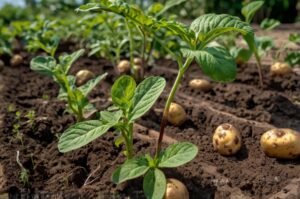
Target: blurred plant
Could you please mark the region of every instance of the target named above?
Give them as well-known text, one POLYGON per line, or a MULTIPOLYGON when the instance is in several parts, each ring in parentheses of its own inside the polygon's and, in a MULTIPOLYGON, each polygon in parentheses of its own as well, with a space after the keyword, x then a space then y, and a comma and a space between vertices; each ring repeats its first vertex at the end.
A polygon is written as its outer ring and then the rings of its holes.
POLYGON ((20 152, 18 151, 17 150, 16 161, 21 170, 19 177, 20 181, 23 185, 28 185, 29 183, 29 171, 24 167, 19 158, 20 152))

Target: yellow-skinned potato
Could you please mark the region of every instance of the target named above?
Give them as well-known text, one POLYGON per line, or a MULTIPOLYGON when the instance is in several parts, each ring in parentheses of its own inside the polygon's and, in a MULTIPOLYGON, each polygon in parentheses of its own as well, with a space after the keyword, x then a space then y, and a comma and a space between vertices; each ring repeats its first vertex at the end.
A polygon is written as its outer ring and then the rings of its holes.
POLYGON ((272 75, 284 75, 288 74, 292 72, 292 68, 286 63, 277 62, 272 65, 271 66, 270 70, 272 75))
POLYGON ((179 125, 183 124, 186 119, 186 113, 183 107, 180 105, 176 103, 171 103, 168 115, 168 118, 167 118, 170 123, 176 126, 181 126, 179 125))
POLYGON ((181 182, 177 180, 172 178, 168 178, 167 181, 167 185, 166 192, 164 198, 165 199, 189 199, 189 194, 187 189, 185 185, 181 182))
POLYGON ((219 125, 216 129, 213 136, 213 144, 214 150, 221 154, 222 155, 232 155, 236 153, 240 150, 242 143, 242 139, 239 131, 232 125, 228 123, 224 123, 226 124, 219 125))
POLYGON ((13 56, 10 60, 10 65, 12 66, 16 66, 20 65, 23 61, 23 57, 21 55, 17 54, 13 56))
POLYGON ((266 132, 261 136, 260 144, 262 149, 267 156, 282 159, 293 159, 299 157, 300 157, 300 134, 292 129, 288 129, 284 128, 286 129, 273 129, 266 132))
POLYGON ((126 73, 130 71, 130 62, 127 60, 121 60, 117 66, 119 73, 123 74, 121 73, 126 73))
POLYGON ((202 79, 194 79, 190 81, 189 84, 189 85, 192 89, 204 91, 208 91, 212 89, 212 85, 211 84, 208 80, 202 79))
POLYGON ((133 63, 136 65, 142 65, 142 59, 140 58, 134 58, 133 63))
POLYGON ((95 74, 88 70, 81 70, 77 72, 76 75, 76 85, 79 86, 84 85, 85 83, 93 78, 94 78, 95 74))

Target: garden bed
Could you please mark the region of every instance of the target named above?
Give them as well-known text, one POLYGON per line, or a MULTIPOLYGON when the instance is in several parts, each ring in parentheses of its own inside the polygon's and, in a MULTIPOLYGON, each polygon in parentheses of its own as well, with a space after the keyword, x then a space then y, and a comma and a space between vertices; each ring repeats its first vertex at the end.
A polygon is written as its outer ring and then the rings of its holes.
MULTIPOLYGON (((197 145, 199 149, 199 154, 193 161, 177 169, 170 169, 166 170, 167 177, 175 177, 186 184, 190 193, 190 198, 254 198, 296 198, 300 196, 300 160, 283 161, 269 158, 260 150, 259 141, 261 134, 274 126, 290 128, 300 131, 300 106, 296 104, 300 98, 300 76, 296 74, 273 78, 268 73, 268 64, 264 70, 264 88, 258 88, 258 77, 255 65, 250 63, 239 67, 239 74, 235 82, 228 84, 222 84, 214 83, 213 89, 208 92, 201 92, 193 90, 188 87, 188 81, 196 77, 203 77, 200 71, 194 64, 189 70, 176 96, 175 101, 183 105, 188 114, 188 119, 182 127, 167 126, 165 144, 178 141, 189 141, 197 145), (241 132, 243 140, 242 150, 236 155, 232 157, 224 157, 213 151, 212 140, 212 134, 217 125, 228 122, 235 125, 241 132)), ((34 196, 55 198, 59 197, 70 198, 94 198, 99 195, 110 199, 115 194, 122 198, 129 196, 133 198, 143 198, 142 185, 140 180, 133 181, 119 186, 114 185, 111 181, 111 175, 114 169, 125 160, 121 149, 114 146, 113 141, 115 137, 113 133, 109 133, 84 147, 69 153, 63 154, 59 153, 57 147, 58 136, 69 126, 75 122, 75 117, 64 113, 65 103, 56 99, 58 88, 52 79, 39 75, 29 69, 29 63, 32 57, 24 52, 25 61, 20 67, 5 67, 0 74, 1 95, 0 100, 0 178, 2 173, 0 180, 0 193, 9 193, 12 198, 20 198, 18 194, 34 196), (29 171, 29 185, 23 185, 19 180, 20 168, 16 161, 16 152, 20 150, 20 159, 22 163, 29 171), (23 137, 23 144, 14 137, 14 126, 17 122, 21 125, 19 130, 23 137), (32 126, 26 115, 31 110, 36 111, 32 126), (16 120, 16 110, 21 113, 20 119, 16 120)), ((166 91, 150 112, 139 120, 135 128, 135 150, 142 154, 144 152, 153 152, 166 95, 175 77, 176 71, 176 63, 166 60, 156 62, 157 67, 147 68, 146 75, 160 75, 165 77, 168 83, 166 91)), ((102 59, 88 58, 84 57, 77 61, 71 71, 72 75, 82 68, 91 70, 97 74, 101 74, 105 71, 109 73, 108 77, 96 87, 90 95, 90 100, 94 102, 99 111, 110 105, 109 94, 112 83, 116 76, 113 68, 108 62, 102 59)))

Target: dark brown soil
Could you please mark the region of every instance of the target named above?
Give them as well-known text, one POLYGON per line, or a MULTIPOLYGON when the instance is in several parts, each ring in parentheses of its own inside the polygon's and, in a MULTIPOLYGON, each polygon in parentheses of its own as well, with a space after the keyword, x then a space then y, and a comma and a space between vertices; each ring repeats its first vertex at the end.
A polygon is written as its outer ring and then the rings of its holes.
MULTIPOLYGON (((198 68, 194 64, 189 70, 176 96, 175 101, 183 105, 188 114, 188 119, 181 127, 167 126, 165 144, 174 141, 191 141, 199 147, 199 153, 195 160, 188 164, 179 168, 164 171, 168 177, 174 177, 186 183, 192 199, 205 198, 300 198, 300 160, 283 161, 266 157, 260 149, 259 140, 262 133, 267 130, 274 127, 281 127, 292 128, 300 131, 300 108, 297 104, 300 97, 300 76, 295 74, 284 77, 271 77, 267 72, 268 66, 265 67, 263 88, 257 87, 258 79, 256 69, 252 63, 240 67, 238 76, 235 82, 228 84, 213 83, 213 89, 208 92, 195 91, 188 87, 188 81, 194 78, 203 76, 198 68), (224 157, 213 151, 211 140, 212 134, 216 126, 229 121, 241 131, 243 139, 243 148, 238 154, 232 157, 224 157)), ((31 57, 24 53, 25 59, 24 63, 18 67, 5 67, 0 74, 0 189, 0 193, 9 193, 11 198, 114 198, 124 198, 128 196, 132 198, 143 198, 141 181, 137 180, 126 184, 116 186, 110 180, 113 170, 124 161, 122 149, 114 146, 113 141, 115 137, 114 133, 109 133, 79 150, 64 154, 59 153, 57 147, 58 136, 69 126, 75 122, 75 118, 64 112, 65 104, 56 99, 58 88, 52 79, 38 75, 28 68, 31 57), (20 161, 29 172, 29 184, 23 185, 19 177, 21 171, 16 161, 16 152, 20 150, 20 161), (34 110, 36 116, 31 124, 26 115, 30 110, 34 110), (16 124, 20 124, 19 133, 22 137, 22 142, 16 138, 16 124), (16 110, 22 114, 19 120, 16 116, 16 110), (4 168, 4 176, 1 180, 1 167, 4 168)), ((162 75, 169 81, 166 91, 151 111, 138 122, 141 126, 134 128, 137 135, 135 142, 135 148, 139 153, 152 152, 159 125, 162 110, 167 93, 175 77, 177 67, 173 61, 163 60, 156 63, 157 67, 149 68, 145 71, 147 75, 162 75)), ((110 105, 108 100, 110 87, 116 77, 113 67, 104 60, 84 57, 77 62, 70 72, 74 74, 81 68, 89 69, 98 74, 108 71, 110 75, 90 94, 90 100, 94 102, 100 111, 110 105)))

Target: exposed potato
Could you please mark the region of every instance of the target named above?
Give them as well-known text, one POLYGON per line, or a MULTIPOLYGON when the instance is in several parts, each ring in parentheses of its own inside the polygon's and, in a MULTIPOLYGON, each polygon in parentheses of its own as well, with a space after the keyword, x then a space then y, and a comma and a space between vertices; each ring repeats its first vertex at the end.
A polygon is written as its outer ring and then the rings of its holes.
POLYGON ((184 109, 181 105, 175 103, 171 103, 168 115, 168 118, 167 118, 170 123, 176 126, 180 126, 186 119, 186 113, 184 109))
POLYGON ((290 129, 282 128, 284 129, 273 129, 266 132, 261 136, 260 144, 262 149, 267 156, 276 158, 285 159, 293 159, 299 157, 300 157, 300 134, 294 130, 290 129))
POLYGON ((271 66, 270 70, 272 75, 284 75, 288 74, 292 72, 292 68, 286 63, 283 63, 277 62, 272 65, 271 66))
POLYGON ((12 66, 16 66, 20 65, 23 61, 23 57, 21 55, 17 54, 13 56, 10 60, 10 65, 12 66))
POLYGON ((94 78, 94 73, 90 72, 92 71, 86 70, 81 70, 77 72, 76 77, 76 85, 79 86, 84 85, 85 83, 93 78, 94 78))
POLYGON ((185 185, 181 182, 177 180, 172 178, 168 178, 167 181, 167 185, 166 192, 164 198, 165 199, 189 199, 189 194, 187 189, 185 185))
POLYGON ((123 74, 121 73, 126 73, 130 71, 130 62, 127 60, 121 60, 117 66, 119 73, 123 74))
POLYGON ((234 126, 228 123, 224 123, 224 124, 218 126, 215 131, 213 137, 213 144, 214 150, 218 152, 222 155, 232 155, 238 152, 241 147, 242 143, 242 141, 240 133, 234 126))
POLYGON ((142 65, 142 59, 140 58, 134 58, 133 63, 136 65, 142 65))
POLYGON ((205 91, 210 91, 208 90, 212 89, 212 85, 211 84, 208 80, 202 79, 194 79, 189 82, 189 86, 193 89, 195 89, 205 91))

